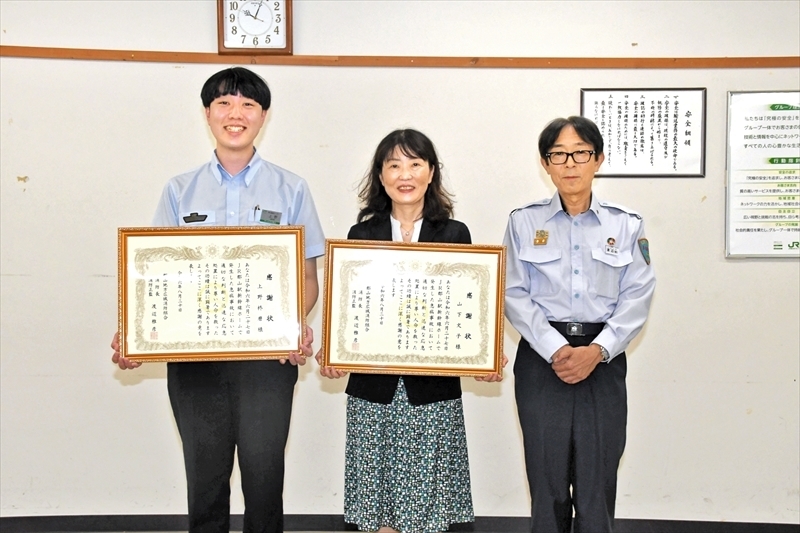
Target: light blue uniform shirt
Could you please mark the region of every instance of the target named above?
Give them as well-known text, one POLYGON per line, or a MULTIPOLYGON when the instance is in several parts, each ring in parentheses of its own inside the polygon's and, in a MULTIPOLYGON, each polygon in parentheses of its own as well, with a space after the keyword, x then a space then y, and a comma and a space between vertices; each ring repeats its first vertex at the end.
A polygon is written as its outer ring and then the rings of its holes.
POLYGON ((646 241, 644 253, 639 240, 645 239, 643 221, 637 213, 620 206, 599 201, 593 193, 589 210, 571 218, 563 209, 558 192, 553 198, 539 201, 514 211, 510 215, 504 241, 507 248, 505 315, 514 327, 536 352, 549 362, 556 351, 569 342, 547 322, 607 323, 605 327, 593 342, 605 347, 612 358, 622 352, 642 328, 647 318, 655 285, 655 278, 646 241), (533 244, 537 230, 547 231, 546 243, 533 244))
POLYGON ((325 237, 307 183, 298 176, 264 160, 256 152, 245 168, 233 177, 221 166, 215 152, 211 161, 196 169, 172 178, 166 185, 153 220, 153 225, 159 227, 188 226, 242 226, 263 224, 262 219, 286 225, 304 225, 305 253, 306 259, 322 256, 325 252, 325 237), (204 217, 203 221, 186 222, 187 216, 190 220, 204 217))

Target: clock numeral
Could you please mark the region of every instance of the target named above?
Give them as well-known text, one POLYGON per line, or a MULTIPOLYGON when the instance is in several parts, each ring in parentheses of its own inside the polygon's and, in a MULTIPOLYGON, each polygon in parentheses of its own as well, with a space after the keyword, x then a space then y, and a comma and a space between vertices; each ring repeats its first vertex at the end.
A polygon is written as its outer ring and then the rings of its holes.
POLYGON ((229 8, 232 10, 238 10, 238 2, 234 1, 231 1, 229 4, 229 8))
POLYGON ((246 35, 242 35, 242 44, 244 44, 247 36, 246 35))
POLYGON ((279 29, 281 28, 277 26, 276 26, 274 30, 274 33, 277 35, 281 34, 280 33, 279 29))
POLYGON ((281 3, 277 1, 273 3, 275 12, 276 11, 279 11, 281 6, 281 3))
POLYGON ((230 14, 229 17, 229 21, 231 22, 235 22, 235 18, 236 18, 235 14, 230 14))
POLYGON ((265 37, 264 44, 270 44, 271 40, 270 35, 266 34, 265 37))
POLYGON ((258 45, 258 36, 254 36, 253 39, 253 45, 258 45))
POLYGON ((233 35, 237 35, 238 31, 238 30, 236 26, 232 26, 231 29, 231 34, 233 35))
POLYGON ((275 23, 280 23, 282 20, 281 15, 280 13, 276 13, 275 18, 275 23))

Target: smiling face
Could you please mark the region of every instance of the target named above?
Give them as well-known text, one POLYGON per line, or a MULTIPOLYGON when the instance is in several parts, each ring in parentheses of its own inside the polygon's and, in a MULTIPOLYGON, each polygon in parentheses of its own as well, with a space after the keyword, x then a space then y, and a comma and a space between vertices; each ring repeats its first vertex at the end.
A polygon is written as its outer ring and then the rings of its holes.
POLYGON ((381 182, 386 192, 392 201, 393 206, 416 207, 421 211, 424 204, 425 193, 433 178, 434 169, 428 162, 418 157, 406 155, 403 151, 396 147, 388 158, 384 161, 380 177, 381 182))
MULTIPOLYGON (((604 160, 604 154, 599 154, 596 159, 594 154, 587 163, 575 163, 572 157, 568 157, 566 163, 557 166, 543 157, 540 162, 563 198, 587 199, 591 198, 591 187, 594 176, 604 160)), ((555 142, 547 152, 565 152, 570 153, 581 150, 595 150, 594 146, 582 139, 571 125, 567 125, 561 131, 555 142)))
POLYGON ((223 157, 228 154, 239 153, 243 151, 248 154, 252 152, 255 139, 264 123, 267 112, 261 105, 254 100, 237 94, 220 96, 213 100, 205 110, 208 123, 212 133, 217 143, 218 156, 223 157))

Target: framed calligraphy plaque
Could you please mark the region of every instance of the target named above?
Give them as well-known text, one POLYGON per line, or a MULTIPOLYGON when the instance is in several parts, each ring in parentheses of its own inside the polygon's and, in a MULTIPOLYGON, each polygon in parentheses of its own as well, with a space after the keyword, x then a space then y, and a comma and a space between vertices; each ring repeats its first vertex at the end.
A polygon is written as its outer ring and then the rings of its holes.
POLYGON ((502 374, 503 312, 505 277, 505 246, 497 246, 429 243, 409 244, 383 241, 326 240, 322 346, 323 364, 348 372, 480 377, 493 373, 502 374))
POLYGON ((282 358, 299 349, 305 327, 304 300, 304 228, 300 226, 243 227, 163 228, 118 228, 118 287, 120 351, 124 357, 140 362, 269 359, 282 358))
POLYGON ((604 160, 597 177, 705 177, 705 144, 706 88, 672 88, 650 89, 633 88, 629 89, 581 89, 581 115, 595 122, 604 140, 604 160))

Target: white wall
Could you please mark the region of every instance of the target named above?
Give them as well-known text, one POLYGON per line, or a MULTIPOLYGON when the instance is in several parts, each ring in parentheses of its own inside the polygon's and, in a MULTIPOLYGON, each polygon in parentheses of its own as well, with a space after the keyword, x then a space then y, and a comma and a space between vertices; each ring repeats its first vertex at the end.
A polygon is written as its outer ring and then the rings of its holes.
MULTIPOLYGON (((799 441, 800 267, 795 260, 731 260, 724 257, 726 91, 800 89, 799 69, 693 70, 505 70, 291 67, 254 67, 270 84, 275 102, 258 150, 269 159, 304 176, 311 185, 327 237, 343 239, 357 212, 355 188, 379 139, 396 127, 415 127, 431 136, 439 149, 457 205, 457 217, 469 225, 476 243, 500 243, 510 210, 554 191, 539 165, 534 142, 550 118, 578 113, 581 87, 708 87, 706 174, 704 179, 597 179, 597 195, 638 209, 644 216, 659 282, 649 323, 629 351, 629 439, 620 471, 619 517, 800 523, 799 441)), ((199 90, 206 78, 222 66, 0 58, 0 516, 185 513, 185 486, 179 440, 167 400, 164 364, 149 364, 133 373, 114 370, 108 345, 116 324, 116 227, 149 224, 162 187, 170 177, 207 160, 214 145, 203 119, 199 90)), ((800 2, 640 2, 295 1, 295 53, 329 55, 435 55, 619 57, 794 56, 800 48, 800 2)), ((215 1, 15 1, 0 1, 0 44, 13 45, 212 52, 216 50, 215 1)), ((343 489, 344 383, 325 381, 310 364, 300 374, 287 458, 286 512, 292 514, 341 514, 343 489)), ((476 515, 525 517, 530 509, 510 374, 501 385, 463 381, 476 515)), ((513 357, 518 337, 508 325, 506 352, 513 357)), ((242 512, 242 495, 234 478, 233 512, 242 512)), ((310 324, 319 332, 322 313, 315 309, 310 324)))

